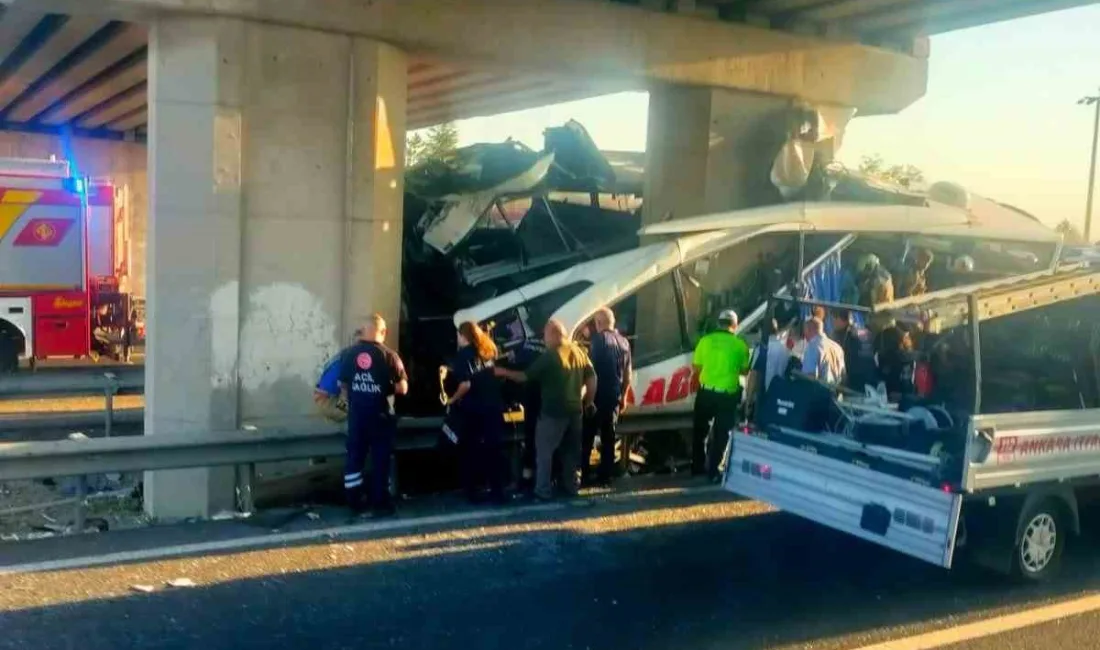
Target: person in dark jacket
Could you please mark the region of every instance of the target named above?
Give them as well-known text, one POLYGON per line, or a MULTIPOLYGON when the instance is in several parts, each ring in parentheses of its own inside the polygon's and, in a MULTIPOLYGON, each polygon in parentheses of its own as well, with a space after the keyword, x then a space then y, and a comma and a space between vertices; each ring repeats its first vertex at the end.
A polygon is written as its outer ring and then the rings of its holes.
POLYGON ((853 322, 851 313, 847 310, 833 310, 833 339, 843 348, 845 361, 845 372, 844 385, 850 389, 863 394, 866 386, 876 386, 878 379, 875 364, 874 341, 870 331, 853 322))
POLYGON ((490 499, 499 503, 504 500, 505 463, 502 450, 504 434, 504 406, 500 382, 493 373, 498 351, 492 339, 475 323, 465 322, 459 326, 457 337, 460 348, 451 366, 452 376, 458 386, 446 405, 453 412, 457 412, 459 425, 458 438, 462 478, 468 500, 475 503, 483 500, 482 485, 488 483, 490 499))
POLYGON ((590 458, 597 433, 601 440, 600 461, 596 482, 603 485, 609 484, 613 478, 617 424, 619 416, 626 408, 627 396, 631 386, 632 362, 630 346, 626 338, 614 329, 615 319, 613 312, 606 306, 596 312, 593 319, 595 332, 592 336, 589 356, 596 373, 595 411, 586 417, 582 452, 581 456, 582 484, 591 482, 590 458))
POLYGON ((876 342, 876 358, 879 379, 885 386, 888 397, 893 402, 898 402, 905 396, 915 394, 914 375, 917 357, 911 335, 896 324, 890 324, 881 331, 876 342))
POLYGON ((348 405, 348 428, 344 482, 349 505, 354 513, 365 509, 363 490, 364 482, 363 472, 368 452, 371 458, 371 480, 369 494, 369 503, 376 517, 393 515, 395 511, 389 492, 390 466, 397 426, 392 397, 408 393, 408 378, 403 364, 396 352, 385 346, 386 322, 380 315, 375 314, 368 319, 361 330, 359 342, 346 350, 342 357, 339 385, 348 405))
MULTIPOLYGON (((538 383, 534 381, 529 381, 519 386, 519 400, 522 405, 524 415, 522 428, 524 438, 521 457, 521 475, 519 479, 519 485, 522 490, 529 492, 534 488, 536 463, 535 440, 537 422, 541 412, 541 392, 538 383)), ((525 338, 521 343, 501 358, 500 363, 511 369, 524 371, 538 359, 546 350, 545 342, 537 338, 525 338)))

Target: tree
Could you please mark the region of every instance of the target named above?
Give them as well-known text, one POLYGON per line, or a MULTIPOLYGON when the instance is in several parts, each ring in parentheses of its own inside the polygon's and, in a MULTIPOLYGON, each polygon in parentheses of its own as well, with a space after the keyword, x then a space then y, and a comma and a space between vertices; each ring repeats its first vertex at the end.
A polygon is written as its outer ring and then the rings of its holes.
POLYGON ((924 176, 922 171, 913 165, 887 165, 879 153, 862 157, 858 170, 863 175, 878 180, 894 184, 906 188, 914 188, 924 183, 924 176))
POLYGON ((446 122, 429 128, 422 134, 418 132, 408 135, 406 142, 406 166, 411 167, 430 160, 445 162, 451 159, 458 147, 458 128, 453 122, 446 122))
POLYGON ((1057 225, 1055 230, 1063 235, 1066 244, 1075 245, 1082 245, 1087 244, 1085 237, 1079 229, 1067 219, 1057 225))
POLYGON ((420 133, 414 132, 408 134, 406 140, 405 163, 407 168, 414 166, 424 158, 425 143, 425 139, 420 133))

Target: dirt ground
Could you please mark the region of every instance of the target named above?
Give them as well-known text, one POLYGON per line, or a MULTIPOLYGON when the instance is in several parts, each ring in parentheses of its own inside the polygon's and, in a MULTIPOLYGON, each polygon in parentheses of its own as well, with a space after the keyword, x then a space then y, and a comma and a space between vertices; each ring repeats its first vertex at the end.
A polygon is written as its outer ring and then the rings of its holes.
MULTIPOLYGON (((53 503, 72 498, 73 486, 71 482, 59 481, 52 486, 35 481, 0 482, 0 540, 32 539, 57 535, 72 530, 75 516, 75 504, 70 502, 35 511, 5 514, 5 510, 24 506, 53 503)), ((105 526, 111 530, 131 528, 147 525, 148 521, 142 510, 142 503, 133 490, 137 477, 118 477, 119 481, 103 492, 90 495, 86 512, 87 525, 89 529, 105 526)))

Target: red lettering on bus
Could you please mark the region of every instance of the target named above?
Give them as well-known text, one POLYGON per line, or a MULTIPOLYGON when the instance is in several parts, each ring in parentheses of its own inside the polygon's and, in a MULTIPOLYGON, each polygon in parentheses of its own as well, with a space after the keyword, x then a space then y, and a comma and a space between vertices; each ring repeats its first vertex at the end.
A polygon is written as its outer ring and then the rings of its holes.
POLYGON ((668 388, 666 399, 667 403, 685 399, 690 395, 692 371, 692 367, 685 367, 678 370, 672 375, 668 388))
POLYGON ((663 402, 665 392, 665 381, 662 377, 653 380, 647 388, 642 401, 642 406, 660 404, 663 402))

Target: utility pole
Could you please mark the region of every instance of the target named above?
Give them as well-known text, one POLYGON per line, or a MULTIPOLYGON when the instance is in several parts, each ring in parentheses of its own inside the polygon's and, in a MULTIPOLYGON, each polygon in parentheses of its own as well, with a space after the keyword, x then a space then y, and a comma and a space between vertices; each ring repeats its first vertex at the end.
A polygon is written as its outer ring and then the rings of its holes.
POLYGON ((1090 164, 1084 230, 1084 237, 1087 243, 1092 243, 1092 232, 1091 232, 1097 159, 1098 141, 1100 137, 1100 95, 1082 97, 1077 104, 1095 107, 1093 135, 1090 164))

